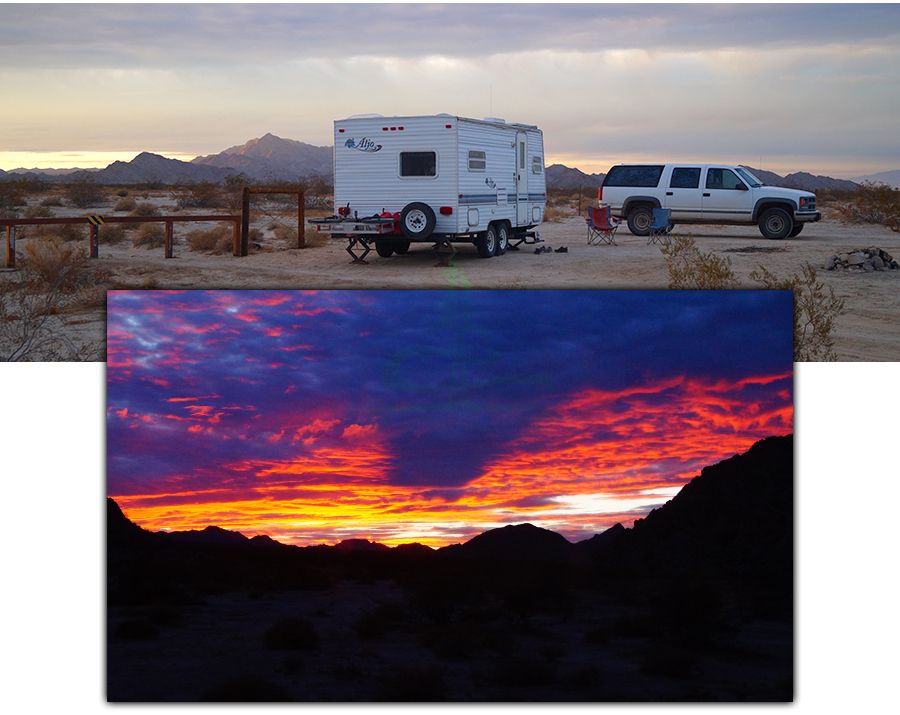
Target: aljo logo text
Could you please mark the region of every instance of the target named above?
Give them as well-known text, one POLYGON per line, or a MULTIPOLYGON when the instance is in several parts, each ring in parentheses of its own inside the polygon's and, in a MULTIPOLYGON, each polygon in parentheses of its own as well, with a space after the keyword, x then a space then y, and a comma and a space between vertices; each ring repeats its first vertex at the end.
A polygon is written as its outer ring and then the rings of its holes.
POLYGON ((376 152, 381 150, 382 146, 367 138, 364 137, 358 141, 353 138, 348 139, 345 143, 346 147, 355 149, 366 152, 376 152))

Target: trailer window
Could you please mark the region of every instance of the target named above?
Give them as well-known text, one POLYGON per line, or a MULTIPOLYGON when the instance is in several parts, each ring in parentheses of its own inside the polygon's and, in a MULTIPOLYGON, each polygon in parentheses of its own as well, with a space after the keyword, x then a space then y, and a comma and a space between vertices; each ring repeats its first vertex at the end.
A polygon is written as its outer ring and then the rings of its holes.
POLYGON ((535 155, 532 159, 532 172, 535 174, 540 174, 542 169, 542 163, 540 155, 535 155))
POLYGON ((468 155, 468 170, 471 172, 483 172, 486 168, 486 153, 483 151, 473 150, 469 150, 468 155))
POLYGON ((436 152, 432 151, 419 151, 415 152, 400 152, 400 177, 432 177, 436 176, 436 152))

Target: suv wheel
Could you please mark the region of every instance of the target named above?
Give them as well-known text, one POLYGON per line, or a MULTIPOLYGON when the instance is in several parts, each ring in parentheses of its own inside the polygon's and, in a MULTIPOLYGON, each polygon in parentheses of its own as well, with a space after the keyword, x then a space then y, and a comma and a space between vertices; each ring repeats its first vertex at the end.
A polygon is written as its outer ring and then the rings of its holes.
POLYGON ((781 240, 788 236, 793 229, 793 222, 791 217, 785 209, 777 208, 771 208, 764 211, 760 217, 758 225, 760 231, 765 238, 776 240, 781 240))
POLYGON ((653 219, 652 209, 646 206, 640 206, 628 212, 627 221, 628 227, 631 233, 637 236, 647 236, 649 233, 649 227, 652 223, 653 219))

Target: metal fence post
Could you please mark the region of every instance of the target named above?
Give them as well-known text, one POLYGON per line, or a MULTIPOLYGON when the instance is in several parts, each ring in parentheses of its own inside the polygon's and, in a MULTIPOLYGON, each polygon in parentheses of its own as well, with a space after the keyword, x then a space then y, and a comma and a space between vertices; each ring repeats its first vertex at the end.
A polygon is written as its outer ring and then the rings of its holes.
POLYGON ((244 185, 242 197, 242 216, 241 227, 240 248, 236 244, 234 256, 247 256, 249 243, 249 228, 250 218, 249 214, 250 206, 250 187, 244 185))
POLYGON ((173 221, 166 221, 165 232, 165 258, 173 258, 173 221))
POLYGON ((298 248, 301 249, 305 248, 305 201, 303 189, 298 189, 298 248))
POLYGON ((90 223, 90 256, 93 260, 98 258, 99 251, 98 228, 98 224, 90 223))

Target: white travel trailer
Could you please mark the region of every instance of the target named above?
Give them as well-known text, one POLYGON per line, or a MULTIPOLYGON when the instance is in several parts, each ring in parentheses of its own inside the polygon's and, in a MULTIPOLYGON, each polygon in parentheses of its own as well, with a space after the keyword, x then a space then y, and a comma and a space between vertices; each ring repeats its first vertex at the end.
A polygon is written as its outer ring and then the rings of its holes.
POLYGON ((373 242, 380 257, 406 253, 413 242, 435 242, 435 251, 461 240, 473 243, 483 258, 504 254, 508 247, 540 238, 534 228, 542 222, 546 203, 546 190, 542 133, 537 127, 494 119, 477 120, 441 114, 433 116, 385 117, 378 115, 356 116, 334 122, 334 182, 336 217, 310 220, 320 231, 349 238, 348 253, 362 263, 373 242), (359 257, 351 249, 360 244, 366 251, 359 257))

